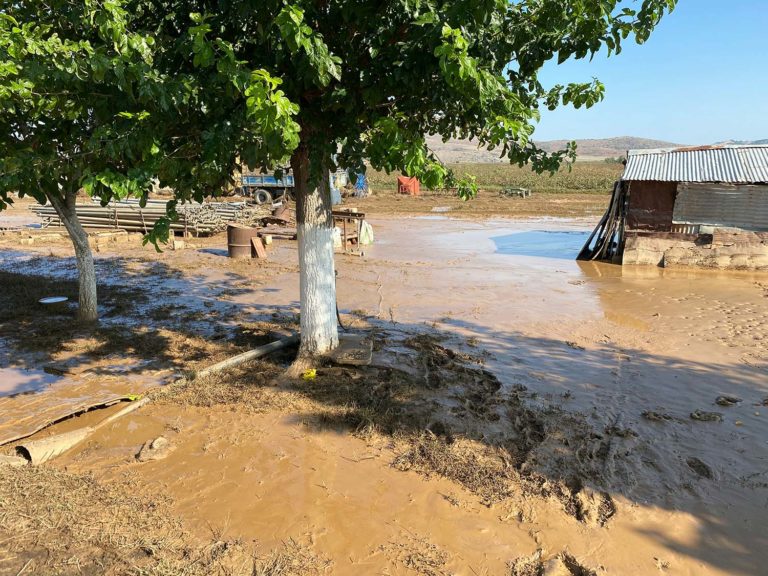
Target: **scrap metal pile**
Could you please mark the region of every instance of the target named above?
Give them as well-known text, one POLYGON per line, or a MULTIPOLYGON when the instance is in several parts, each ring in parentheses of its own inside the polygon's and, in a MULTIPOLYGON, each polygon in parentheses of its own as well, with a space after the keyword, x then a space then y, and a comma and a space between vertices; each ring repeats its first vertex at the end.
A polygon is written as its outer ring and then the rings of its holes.
MULTIPOLYGON (((191 203, 177 205, 178 220, 170 223, 171 232, 182 232, 186 235, 202 236, 215 234, 226 229, 227 224, 233 222, 250 226, 257 224, 272 211, 269 206, 259 206, 245 202, 209 202, 201 204, 191 203)), ((166 215, 166 202, 162 200, 149 200, 142 209, 138 200, 114 201, 103 207, 95 199, 93 204, 79 204, 75 207, 78 218, 85 228, 115 229, 143 233, 149 232, 157 221, 166 215)), ((41 218, 43 227, 63 225, 53 206, 33 206, 32 210, 41 218)))

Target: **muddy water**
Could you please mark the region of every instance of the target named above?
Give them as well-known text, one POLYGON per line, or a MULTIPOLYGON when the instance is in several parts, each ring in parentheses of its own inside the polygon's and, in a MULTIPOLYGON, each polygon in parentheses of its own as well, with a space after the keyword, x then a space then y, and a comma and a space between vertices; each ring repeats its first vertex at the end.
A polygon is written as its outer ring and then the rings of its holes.
POLYGON ((209 536, 207 523, 224 528, 226 536, 253 539, 267 549, 289 538, 310 542, 318 551, 334 559, 334 574, 404 573, 397 559, 405 553, 416 553, 433 544, 443 550, 461 550, 452 557, 448 568, 464 574, 470 567, 500 573, 507 559, 536 550, 536 545, 525 528, 513 523, 500 523, 497 512, 466 499, 450 482, 396 471, 388 465, 390 457, 385 446, 372 446, 344 434, 308 429, 290 418, 267 415, 254 416, 246 420, 228 410, 152 408, 115 425, 95 441, 111 448, 95 452, 87 446, 67 458, 68 469, 102 468, 130 461, 145 440, 163 433, 179 447, 165 460, 141 464, 124 464, 115 470, 135 472, 148 490, 170 490, 178 508, 204 536, 209 536))
MULTIPOLYGON (((110 405, 122 399, 138 395, 163 384, 170 375, 171 371, 149 371, 145 374, 116 375, 109 374, 57 377, 45 389, 23 394, 0 397, 0 445, 29 435, 44 428, 53 422, 98 406, 110 405)), ((0 378, 7 371, 0 370, 0 378)))
MULTIPOLYGON (((594 297, 584 298, 583 292, 567 282, 583 277, 576 263, 562 258, 568 251, 558 253, 558 258, 507 255, 505 251, 534 252, 540 249, 538 238, 543 227, 548 226, 573 243, 584 233, 584 224, 569 221, 521 222, 513 226, 508 222, 467 222, 447 220, 414 220, 406 224, 390 221, 376 222, 377 243, 367 250, 367 257, 361 262, 349 257, 341 257, 338 287, 340 306, 348 310, 358 310, 386 321, 410 326, 438 320, 450 320, 456 325, 470 326, 480 323, 494 330, 509 309, 516 324, 543 319, 562 318, 563 314, 576 319, 597 311, 599 304, 594 297)), ((558 249, 556 243, 540 251, 550 254, 558 249)))
POLYGON ((37 370, 10 366, 12 367, 0 368, 0 397, 5 396, 11 396, 39 391, 44 389, 49 385, 59 379, 54 375, 49 374, 42 370, 37 370))
MULTIPOLYGON (((177 510, 205 533, 210 522, 229 534, 270 544, 291 537, 306 540, 334 561, 333 574, 410 573, 405 564, 428 556, 430 543, 449 555, 443 572, 461 574, 505 574, 505 562, 542 548, 546 557, 567 550, 591 569, 615 575, 664 573, 686 575, 765 574, 768 556, 765 516, 768 500, 768 396, 768 276, 625 268, 565 260, 559 241, 546 246, 554 233, 573 243, 562 250, 573 250, 589 225, 576 221, 466 222, 443 219, 374 222, 378 242, 362 257, 338 256, 338 289, 341 311, 370 316, 383 329, 412 331, 438 328, 452 335, 446 345, 485 355, 485 365, 507 386, 525 386, 531 403, 577 413, 611 441, 602 477, 619 510, 606 527, 590 527, 563 513, 558 503, 535 499, 487 508, 454 483, 391 469, 389 448, 303 425, 300 418, 245 414, 219 409, 151 407, 101 431, 61 462, 74 470, 93 470, 105 475, 131 472, 146 489, 166 490, 175 498, 177 510), (142 443, 164 433, 178 447, 166 460, 139 464, 132 459, 142 443), (691 419, 696 411, 721 413, 720 422, 691 419), (720 394, 741 399, 727 408, 714 403, 720 394)), ((247 317, 298 310, 297 275, 287 271, 268 283, 241 289, 229 299, 247 317)), ((196 271, 201 290, 219 284, 223 275, 213 267, 196 271)), ((291 265, 296 255, 288 247, 273 255, 291 265)))
MULTIPOLYGON (((561 257, 577 249, 589 227, 574 221, 476 223, 434 219, 376 223, 377 243, 363 260, 340 256, 339 303, 344 309, 372 315, 388 328, 419 329, 426 322, 470 340, 474 349, 490 352, 485 364, 508 386, 523 385, 536 394, 532 401, 582 414, 599 430, 610 426, 626 430, 629 437, 617 439, 604 475, 620 505, 620 515, 603 534, 581 538, 573 537, 556 516, 540 515, 535 531, 542 547, 581 549, 594 566, 604 565, 615 574, 655 573, 660 565, 677 574, 760 574, 768 559, 763 519, 768 499, 768 408, 760 405, 768 395, 768 321, 767 276, 622 267, 576 262, 561 257), (705 422, 690 418, 695 411, 722 412, 723 422, 705 422), (717 407, 714 400, 725 393, 743 400, 730 408, 717 407), (547 243, 553 232, 566 241, 564 247, 547 243), (643 413, 661 414, 662 421, 649 420, 643 413), (706 465, 697 473, 694 457, 706 465)), ((278 282, 280 303, 296 302, 295 286, 278 282)))
MULTIPOLYGON (((210 537, 211 526, 224 531, 224 536, 254 539, 266 550, 289 538, 306 542, 333 560, 332 574, 413 574, 406 564, 441 553, 447 554, 445 563, 435 574, 505 574, 508 561, 543 549, 552 554, 566 549, 588 567, 604 566, 608 574, 652 574, 656 554, 683 567, 678 554, 658 544, 650 534, 682 546, 700 539, 700 522, 689 513, 619 501, 623 515, 607 529, 586 526, 567 516, 555 502, 539 501, 521 505, 485 507, 459 487, 447 481, 395 470, 388 465, 392 457, 386 446, 371 445, 348 436, 297 425, 296 419, 263 414, 246 419, 230 411, 153 407, 113 425, 107 432, 101 432, 62 461, 71 470, 108 470, 104 475, 133 474, 140 490, 171 492, 178 510, 202 537, 210 537), (163 461, 138 464, 133 458, 143 443, 162 433, 178 447, 163 461)), ((698 574, 678 569, 670 573, 698 574)))

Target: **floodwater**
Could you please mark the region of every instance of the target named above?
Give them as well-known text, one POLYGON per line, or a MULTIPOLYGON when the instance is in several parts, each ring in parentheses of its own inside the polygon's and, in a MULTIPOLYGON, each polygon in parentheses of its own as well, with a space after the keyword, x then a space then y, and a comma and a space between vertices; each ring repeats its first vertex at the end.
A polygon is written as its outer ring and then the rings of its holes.
POLYGON ((56 375, 49 374, 42 370, 30 369, 10 366, 12 367, 0 368, 0 397, 36 392, 44 389, 58 379, 56 375))
POLYGON ((535 544, 516 523, 499 524, 499 510, 485 507, 467 498, 452 482, 436 478, 427 480, 413 472, 401 472, 389 466, 391 455, 386 448, 331 431, 314 430, 298 425, 292 417, 252 414, 247 420, 227 409, 150 407, 117 423, 93 439, 108 449, 94 455, 75 450, 65 459, 71 469, 110 468, 115 474, 131 468, 148 490, 167 489, 173 496, 177 507, 203 537, 209 536, 207 525, 224 527, 226 536, 257 540, 263 549, 271 549, 289 538, 311 542, 318 552, 334 560, 332 574, 409 574, 397 565, 391 548, 412 547, 414 552, 428 544, 463 552, 449 564, 461 575, 467 566, 493 566, 500 574, 507 559, 534 552, 535 544), (178 448, 162 461, 125 466, 147 438, 165 434, 178 448), (451 502, 453 496, 462 501, 463 514, 451 502), (178 434, 169 431, 169 425, 181 430, 178 434))
POLYGON ((502 236, 495 236, 491 238, 495 244, 497 253, 513 256, 526 256, 574 260, 589 236, 589 232, 575 231, 535 230, 519 232, 502 236))
MULTIPOLYGON (((369 317, 381 330, 410 332, 438 329, 448 336, 446 345, 483 356, 484 367, 497 375, 505 390, 524 387, 533 406, 577 416, 594 428, 596 437, 609 439, 604 465, 596 477, 615 500, 618 514, 605 526, 588 526, 565 514, 558 502, 535 498, 487 507, 456 483, 392 469, 390 448, 344 434, 303 425, 300 418, 271 413, 242 415, 230 409, 151 406, 95 433, 92 442, 61 460, 70 469, 114 476, 130 470, 147 490, 169 492, 179 513, 202 532, 210 525, 225 529, 225 536, 257 540, 267 546, 294 537, 333 559, 333 574, 412 574, 402 560, 422 559, 430 544, 448 552, 448 562, 434 574, 506 574, 508 561, 543 549, 545 558, 566 550, 600 575, 763 575, 768 561, 765 515, 768 507, 768 275, 634 268, 572 261, 593 223, 568 220, 471 222, 441 218, 373 221, 377 240, 364 257, 338 256, 338 303, 343 315, 354 324, 351 314, 369 317), (162 462, 136 463, 133 457, 142 444, 164 433, 178 448, 162 462), (691 417, 708 411, 721 414, 711 422, 691 417), (727 407, 715 404, 721 394, 738 399, 727 407)), ((279 273, 262 286, 255 268, 252 287, 240 290, 229 299, 243 320, 298 311, 298 277, 294 270, 279 273)), ((194 283, 201 292, 222 282, 215 254, 199 253, 194 283)), ((273 249, 271 260, 295 263, 295 247, 287 243, 273 249)), ((579 452, 579 462, 587 468, 600 450, 579 452)))

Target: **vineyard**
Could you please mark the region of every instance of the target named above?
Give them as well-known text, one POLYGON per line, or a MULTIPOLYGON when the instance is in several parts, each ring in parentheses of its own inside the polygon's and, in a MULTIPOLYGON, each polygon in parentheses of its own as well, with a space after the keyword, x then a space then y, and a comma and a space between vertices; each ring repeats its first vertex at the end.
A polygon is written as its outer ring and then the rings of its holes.
MULTIPOLYGON (((622 165, 603 162, 578 162, 570 168, 564 167, 554 175, 534 173, 529 167, 521 167, 504 164, 455 164, 449 165, 459 177, 466 174, 476 177, 479 189, 496 190, 509 186, 527 188, 536 193, 610 193, 614 183, 619 177, 623 169, 622 165)), ((383 172, 368 170, 369 185, 374 192, 391 190, 395 190, 397 173, 387 174, 383 172)))

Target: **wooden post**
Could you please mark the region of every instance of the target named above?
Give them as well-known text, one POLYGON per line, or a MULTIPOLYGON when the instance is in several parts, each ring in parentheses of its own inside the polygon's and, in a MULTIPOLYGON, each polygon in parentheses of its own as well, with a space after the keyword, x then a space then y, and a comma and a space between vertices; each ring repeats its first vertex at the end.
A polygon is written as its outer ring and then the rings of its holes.
POLYGON ((261 238, 257 237, 251 237, 252 252, 251 256, 259 259, 263 259, 267 258, 267 254, 263 243, 261 238))

